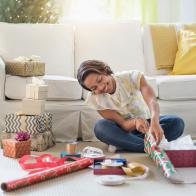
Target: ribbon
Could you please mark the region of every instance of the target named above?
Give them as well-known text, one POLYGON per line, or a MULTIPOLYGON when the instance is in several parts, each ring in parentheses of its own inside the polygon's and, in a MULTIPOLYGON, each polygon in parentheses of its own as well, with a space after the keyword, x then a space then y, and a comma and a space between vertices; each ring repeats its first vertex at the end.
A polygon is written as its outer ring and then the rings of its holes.
POLYGON ((40 62, 41 61, 41 57, 40 56, 32 55, 30 57, 22 56, 20 56, 14 59, 15 60, 21 62, 32 62, 30 61, 40 62))
POLYGON ((29 172, 29 174, 32 174, 38 172, 43 171, 49 168, 58 167, 56 166, 64 165, 66 161, 76 161, 81 159, 81 158, 69 156, 66 156, 62 158, 57 157, 53 156, 50 154, 43 154, 39 156, 29 155, 25 155, 21 158, 19 159, 19 163, 22 168, 26 170, 29 169, 36 169, 29 172))

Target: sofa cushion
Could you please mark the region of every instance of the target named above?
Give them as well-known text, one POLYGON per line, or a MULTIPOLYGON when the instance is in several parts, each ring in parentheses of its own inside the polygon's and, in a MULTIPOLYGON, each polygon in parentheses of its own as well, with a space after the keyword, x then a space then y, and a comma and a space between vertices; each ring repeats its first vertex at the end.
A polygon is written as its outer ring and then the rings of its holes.
MULTIPOLYGON (((48 86, 48 96, 47 100, 80 100, 82 96, 82 89, 76 79, 70 77, 60 76, 48 75, 46 75, 42 77, 41 76, 37 78, 43 79, 48 86)), ((6 75, 5 92, 5 96, 10 99, 16 99, 20 100, 24 98, 25 94, 26 84, 31 83, 32 83, 33 79, 33 77, 22 77, 16 76, 6 75)))
POLYGON ((64 25, 50 24, 18 24, 0 23, 0 55, 6 59, 15 58, 19 56, 26 56, 37 55, 41 57, 42 61, 46 63, 46 74, 51 75, 60 75, 74 77, 74 32, 73 25, 69 24, 64 25))
POLYGON ((176 56, 175 62, 172 73, 170 74, 179 75, 192 74, 196 74, 196 32, 193 31, 183 30, 179 32, 178 46, 178 50, 176 56))
POLYGON ((167 75, 163 76, 156 76, 157 83, 158 89, 158 95, 159 99, 164 100, 189 100, 196 99, 196 91, 194 90, 194 86, 196 86, 196 75, 184 75, 170 76, 167 75))
MULTIPOLYGON (((172 68, 165 69, 161 69, 157 70, 156 65, 155 54, 152 40, 152 36, 150 26, 149 24, 145 24, 143 28, 143 44, 144 50, 145 68, 145 74, 152 76, 157 75, 165 75, 172 71, 172 68)), ((182 27, 182 24, 175 24, 175 27, 177 33, 182 27)), ((176 43, 177 41, 177 35, 176 37, 176 43)), ((162 34, 163 38, 164 40, 164 36, 162 34)), ((172 47, 175 48, 175 47, 176 46, 172 47)), ((174 44, 174 39, 173 42, 174 44)), ((165 46, 164 47, 165 49, 165 46)))
POLYGON ((92 22, 85 22, 77 24, 76 26, 75 43, 76 41, 75 50, 75 54, 76 70, 82 61, 90 59, 95 59, 104 61, 109 64, 114 72, 122 71, 126 70, 135 69, 142 71, 144 71, 144 61, 142 41, 141 32, 141 27, 139 22, 132 21, 134 22, 101 22, 103 23, 96 22, 90 23, 92 22))
POLYGON ((156 65, 155 63, 156 69, 162 69, 173 68, 174 63, 177 50, 177 42, 175 25, 173 24, 151 24, 150 26, 149 24, 150 30, 153 46, 154 54, 156 65))

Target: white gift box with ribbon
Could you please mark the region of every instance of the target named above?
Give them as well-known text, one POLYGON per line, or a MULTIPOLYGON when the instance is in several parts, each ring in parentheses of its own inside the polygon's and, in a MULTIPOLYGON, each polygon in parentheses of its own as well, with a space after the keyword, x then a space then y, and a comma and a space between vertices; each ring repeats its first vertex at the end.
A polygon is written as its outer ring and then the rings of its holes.
POLYGON ((26 98, 31 99, 41 100, 45 100, 47 99, 48 91, 48 86, 44 84, 27 84, 26 87, 26 98))
POLYGON ((48 91, 48 85, 46 85, 44 81, 38 78, 35 77, 34 76, 31 84, 27 84, 26 87, 26 98, 30 99, 34 99, 45 100, 47 99, 48 91))
POLYGON ((33 99, 28 99, 26 98, 22 100, 22 109, 21 113, 25 115, 40 115, 44 113, 45 107, 45 100, 33 99))

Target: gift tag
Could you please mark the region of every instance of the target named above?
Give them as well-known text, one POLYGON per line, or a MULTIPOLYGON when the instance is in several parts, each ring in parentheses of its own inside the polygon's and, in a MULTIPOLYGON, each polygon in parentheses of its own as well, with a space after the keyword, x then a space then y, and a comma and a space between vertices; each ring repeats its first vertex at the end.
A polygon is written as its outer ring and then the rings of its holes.
POLYGON ((114 186, 123 184, 127 181, 126 180, 123 176, 115 175, 102 175, 104 176, 97 177, 96 181, 100 184, 105 185, 114 186))

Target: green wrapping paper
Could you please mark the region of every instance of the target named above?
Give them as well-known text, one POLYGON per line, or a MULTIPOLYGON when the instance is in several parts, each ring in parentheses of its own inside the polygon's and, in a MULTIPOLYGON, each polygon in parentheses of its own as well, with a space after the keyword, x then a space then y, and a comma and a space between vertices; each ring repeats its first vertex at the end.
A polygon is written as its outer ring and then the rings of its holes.
POLYGON ((170 178, 172 174, 176 173, 176 171, 173 165, 167 156, 165 152, 158 147, 154 138, 152 134, 150 133, 146 133, 144 140, 144 151, 147 153, 149 157, 153 159, 156 164, 161 170, 163 173, 165 177, 170 178))

